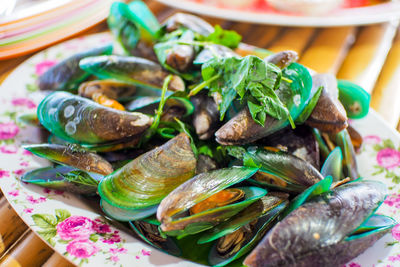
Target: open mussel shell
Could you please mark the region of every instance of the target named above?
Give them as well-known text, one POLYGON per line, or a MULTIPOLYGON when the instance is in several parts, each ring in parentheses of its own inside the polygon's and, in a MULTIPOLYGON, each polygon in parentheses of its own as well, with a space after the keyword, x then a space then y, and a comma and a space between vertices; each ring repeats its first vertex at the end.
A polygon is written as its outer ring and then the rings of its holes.
MULTIPOLYGON (((112 55, 113 56, 108 56, 88 57, 80 61, 80 68, 102 79, 115 79, 119 81, 130 83, 137 86, 141 86, 156 89, 161 89, 165 78, 169 75, 160 65, 144 58, 134 57, 128 57, 112 55)), ((185 85, 182 79, 178 76, 174 75, 167 88, 172 91, 185 91, 185 85)))
POLYGON ((162 200, 157 211, 157 218, 161 223, 161 229, 171 235, 181 235, 194 234, 208 229, 219 223, 224 221, 236 214, 249 205, 266 194, 265 190, 255 187, 247 187, 239 189, 244 193, 244 200, 232 204, 203 211, 192 215, 188 214, 190 208, 225 189, 250 177, 258 170, 256 168, 238 167, 230 167, 199 174, 182 184, 174 190, 162 200))
POLYGON ((46 97, 39 105, 37 111, 39 121, 44 127, 58 137, 73 143, 77 143, 96 144, 119 140, 135 136, 144 132, 152 124, 152 118, 147 115, 139 113, 131 113, 108 108, 94 102, 88 99, 65 92, 54 92, 46 97))
POLYGON ((306 121, 306 125, 307 124, 324 132, 336 133, 344 129, 348 126, 346 111, 342 104, 338 98, 338 92, 337 81, 333 74, 317 74, 313 76, 313 87, 318 88, 322 86, 323 88, 320 96, 316 105, 313 110, 311 114, 306 121))
POLYGON ((312 133, 315 139, 318 144, 319 149, 320 153, 320 158, 323 161, 327 158, 331 151, 330 150, 330 149, 323 138, 319 130, 314 128, 310 128, 312 129, 312 133))
POLYGON ((76 54, 64 60, 53 66, 40 76, 38 80, 38 85, 41 90, 74 90, 78 88, 79 84, 90 76, 90 74, 79 68, 79 64, 80 60, 86 57, 92 56, 103 55, 110 55, 112 52, 112 45, 107 45, 100 47, 96 48, 76 54))
MULTIPOLYGON (((219 129, 215 134, 217 142, 224 145, 241 145, 253 142, 269 135, 289 125, 288 120, 279 120, 267 115, 264 125, 261 125, 254 121, 247 107, 246 107, 219 129)), ((305 107, 306 103, 309 98, 312 86, 312 79, 307 69, 303 66, 297 63, 293 63, 282 71, 284 77, 292 81, 291 83, 284 81, 281 82, 280 86, 276 91, 276 93, 280 99, 287 107, 293 119, 296 119, 301 113, 305 107)))
POLYGON ((193 117, 193 125, 200 140, 206 140, 212 137, 217 129, 220 123, 219 119, 220 117, 220 113, 218 109, 218 106, 214 100, 214 99, 204 94, 199 94, 190 98, 194 106, 195 110, 193 117))
POLYGON ((359 132, 356 129, 350 125, 349 126, 347 129, 348 132, 350 136, 352 144, 356 152, 359 152, 361 147, 363 143, 363 138, 359 132))
POLYGON ((249 181, 259 186, 275 188, 289 192, 302 192, 308 187, 318 182, 323 179, 323 176, 309 163, 295 156, 282 152, 276 152, 260 149, 247 152, 246 157, 250 158, 260 168, 256 175, 251 179, 249 181))
POLYGON ((123 100, 129 98, 136 93, 136 87, 130 84, 116 81, 114 80, 95 80, 93 81, 89 81, 81 84, 78 89, 78 93, 79 95, 87 98, 92 99, 94 94, 99 93, 103 94, 109 98, 119 100, 123 100))
POLYGON ((182 252, 178 246, 172 238, 168 236, 162 235, 159 230, 160 223, 156 220, 151 217, 148 219, 134 221, 130 221, 129 223, 132 229, 142 240, 156 248, 171 255, 180 256, 182 252))
POLYGON ((343 157, 340 147, 336 147, 328 156, 323 165, 321 169, 321 173, 323 177, 331 176, 332 177, 334 182, 336 182, 344 178, 343 175, 342 169, 343 169, 342 165, 343 157))
POLYGON ((359 238, 362 236, 368 235, 372 233, 373 232, 377 232, 392 228, 393 227, 397 224, 396 220, 388 216, 378 214, 374 214, 365 221, 350 235, 345 239, 348 241, 354 239, 359 238))
POLYGON ((26 173, 21 177, 21 181, 37 185, 44 187, 58 190, 62 190, 70 192, 77 194, 88 195, 92 195, 96 193, 97 189, 98 182, 104 177, 98 174, 84 172, 78 169, 67 166, 57 166, 55 167, 46 167, 37 169, 26 173))
POLYGON ((343 172, 345 176, 345 177, 349 177, 353 180, 359 178, 358 168, 356 158, 356 154, 349 134, 347 130, 346 129, 336 134, 336 145, 340 147, 343 154, 343 172))
MULTIPOLYGON (((130 111, 134 111, 141 112, 147 114, 154 114, 154 112, 157 108, 161 100, 161 97, 153 96, 141 96, 135 98, 131 101, 125 104, 126 109, 130 111)), ((169 97, 165 102, 163 110, 163 115, 172 111, 176 114, 181 115, 177 117, 184 117, 188 116, 192 114, 194 110, 194 106, 188 99, 179 97, 169 97)))
POLYGON ((94 153, 89 152, 83 149, 76 146, 70 145, 67 146, 54 144, 38 144, 34 145, 25 145, 23 148, 29 151, 38 156, 60 164, 69 166, 83 170, 89 172, 97 173, 103 175, 110 174, 113 170, 111 164, 100 156, 94 153))
MULTIPOLYGON (((234 231, 225 235, 219 239, 214 244, 210 251, 208 258, 209 264, 213 266, 224 266, 240 258, 254 248, 264 235, 274 224, 280 213, 284 210, 288 203, 287 199, 282 196, 280 196, 278 201, 272 199, 273 203, 272 208, 271 207, 257 216, 254 220, 234 231)), ((235 216, 236 219, 240 214, 246 211, 245 210, 235 216)), ((250 209, 255 203, 250 206, 246 210, 250 209)), ((266 201, 271 203, 271 200, 266 201)))
POLYGON ((304 160, 308 162, 313 165, 316 169, 320 169, 320 154, 318 142, 312 132, 312 130, 309 126, 301 125, 296 127, 294 130, 288 127, 277 132, 259 141, 258 143, 263 146, 275 147, 287 152, 304 160))
POLYGON ((339 98, 346 110, 348 117, 353 119, 357 119, 362 118, 368 114, 370 103, 370 95, 361 87, 349 81, 342 80, 338 80, 339 98))
POLYGON ((342 241, 367 219, 371 216, 375 210, 379 207, 385 198, 388 190, 384 184, 376 181, 366 181, 353 182, 342 185, 313 198, 298 208, 293 211, 286 217, 272 228, 257 246, 246 258, 244 262, 245 266, 329 266, 327 265, 315 265, 315 261, 333 262, 350 260, 338 257, 338 253, 344 253, 339 247, 335 247, 342 241), (323 259, 315 259, 316 257, 321 258, 321 255, 328 256, 323 259), (325 252, 328 248, 329 253, 325 252))
POLYGON ((115 207, 130 210, 141 209, 156 205, 169 193, 179 185, 194 176, 196 165, 196 160, 191 147, 189 138, 186 134, 182 133, 169 141, 163 145, 141 155, 121 168, 104 178, 100 184, 98 190, 102 200, 115 207))
POLYGON ((167 32, 172 32, 179 29, 180 27, 186 28, 196 33, 200 34, 204 36, 207 36, 213 32, 214 32, 214 28, 207 22, 199 17, 190 14, 182 13, 178 12, 168 18, 163 24, 163 26, 167 32))
POLYGON ((103 199, 100 200, 100 205, 104 213, 109 217, 116 220, 121 221, 126 221, 126 222, 134 220, 138 220, 149 217, 150 216, 155 214, 158 206, 156 205, 151 206, 139 209, 133 209, 129 208, 117 207, 109 203, 103 199))

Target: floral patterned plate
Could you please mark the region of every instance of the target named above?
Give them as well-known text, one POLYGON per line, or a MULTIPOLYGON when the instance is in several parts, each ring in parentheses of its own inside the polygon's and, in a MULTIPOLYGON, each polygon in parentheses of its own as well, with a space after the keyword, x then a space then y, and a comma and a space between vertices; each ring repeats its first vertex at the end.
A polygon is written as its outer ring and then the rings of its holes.
MULTIPOLYGON (((134 238, 127 232, 112 225, 104 218, 96 212, 96 204, 91 206, 87 202, 71 194, 42 188, 20 182, 19 177, 27 171, 50 164, 46 161, 34 156, 21 148, 21 144, 41 142, 41 129, 20 125, 16 118, 19 114, 35 112, 37 105, 43 96, 35 85, 36 78, 48 68, 64 58, 80 51, 111 41, 111 36, 106 32, 72 40, 50 48, 33 56, 11 73, 1 86, 0 107, 0 186, 4 194, 15 210, 32 229, 36 233, 58 252, 77 265, 90 266, 120 265, 125 266, 196 266, 197 264, 167 255, 154 249, 134 238)), ((382 181, 389 186, 390 194, 378 212, 392 216, 400 222, 400 135, 388 126, 372 110, 366 118, 353 121, 352 125, 363 134, 365 143, 358 157, 359 168, 363 177, 382 181)), ((392 234, 385 236, 363 254, 346 265, 347 267, 368 266, 400 266, 400 224, 393 229, 392 234)))

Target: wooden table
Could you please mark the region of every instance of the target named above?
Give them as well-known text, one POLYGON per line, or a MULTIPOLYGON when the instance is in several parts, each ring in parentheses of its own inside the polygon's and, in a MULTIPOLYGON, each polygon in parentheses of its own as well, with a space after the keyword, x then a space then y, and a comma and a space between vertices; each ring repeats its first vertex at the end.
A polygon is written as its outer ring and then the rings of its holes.
MULTIPOLYGON (((294 28, 247 24, 206 17, 205 19, 213 24, 219 24, 223 27, 235 30, 243 36, 243 42, 262 47, 275 51, 289 49, 297 51, 300 56, 299 62, 319 72, 327 72, 336 74, 338 78, 353 81, 364 87, 371 95, 371 105, 388 123, 392 127, 396 127, 400 132, 400 83, 395 79, 400 77, 400 41, 399 22, 395 21, 388 23, 362 27, 314 28, 294 28)), ((0 266, 74 266, 56 253, 29 229, 14 211, 0 192, 0 266)), ((33 54, 0 62, 0 84, 13 69, 33 54)), ((161 21, 178 11, 153 1, 146 2, 161 21)), ((107 25, 103 22, 82 34, 88 34, 107 30, 107 25)))

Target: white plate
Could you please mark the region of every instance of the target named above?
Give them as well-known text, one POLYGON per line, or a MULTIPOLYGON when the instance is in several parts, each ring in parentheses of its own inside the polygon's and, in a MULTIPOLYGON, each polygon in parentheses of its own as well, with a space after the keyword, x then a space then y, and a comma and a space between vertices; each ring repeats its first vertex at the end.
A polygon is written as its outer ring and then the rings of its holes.
MULTIPOLYGON (((116 264, 124 266, 197 266, 195 264, 164 254, 134 238, 123 230, 107 226, 104 219, 88 203, 73 195, 19 182, 19 177, 25 172, 48 164, 48 162, 32 155, 20 148, 21 143, 38 142, 40 130, 34 127, 24 127, 14 120, 16 115, 34 111, 42 96, 35 88, 35 80, 40 73, 53 64, 75 53, 110 41, 110 34, 102 33, 72 40, 50 48, 33 56, 14 70, 1 86, 0 107, 0 186, 6 197, 16 211, 27 224, 57 251, 75 263, 85 266, 112 266, 116 264)), ((388 126, 372 111, 367 117, 353 122, 354 127, 360 131, 365 140, 364 148, 358 158, 360 171, 363 177, 383 181, 390 187, 391 195, 378 211, 400 220, 400 146, 400 135, 388 126), (373 174, 379 170, 381 174, 373 174)), ((353 260, 349 267, 366 266, 399 266, 400 260, 400 227, 394 227, 393 236, 387 235, 361 256, 353 260)))
POLYGON ((286 13, 272 12, 256 12, 250 9, 242 8, 229 8, 216 6, 202 3, 198 1, 190 0, 157 0, 165 4, 180 9, 208 16, 216 17, 229 20, 247 22, 251 23, 290 26, 304 26, 325 27, 338 26, 361 25, 385 22, 400 18, 400 2, 396 1, 372 6, 353 8, 342 8, 320 16, 298 15, 294 15, 286 13))

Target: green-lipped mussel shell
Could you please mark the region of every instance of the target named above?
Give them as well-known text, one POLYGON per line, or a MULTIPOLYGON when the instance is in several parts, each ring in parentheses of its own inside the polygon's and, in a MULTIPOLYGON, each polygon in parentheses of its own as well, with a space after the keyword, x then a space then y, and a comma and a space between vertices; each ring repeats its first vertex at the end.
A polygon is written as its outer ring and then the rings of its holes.
POLYGON ((250 234, 246 239, 241 245, 240 249, 235 253, 229 257, 225 257, 220 254, 217 249, 217 243, 216 241, 210 251, 208 258, 209 264, 213 266, 224 266, 234 261, 239 259, 254 248, 263 237, 268 230, 277 222, 277 218, 283 210, 287 207, 288 201, 286 200, 279 205, 274 208, 267 213, 259 217, 252 228, 252 232, 250 234))
POLYGON ((218 224, 227 220, 259 199, 267 193, 267 191, 258 187, 240 187, 231 189, 238 189, 244 191, 244 199, 234 203, 223 206, 210 209, 192 215, 186 214, 180 214, 182 217, 175 217, 169 224, 162 220, 161 228, 167 235, 176 236, 183 236, 196 234, 209 229, 218 224))
MULTIPOLYGON (((145 96, 141 97, 138 97, 124 105, 128 111, 134 111, 141 112, 147 114, 154 114, 154 110, 156 110, 158 106, 161 99, 160 97, 150 96, 145 96)), ((163 110, 163 114, 168 113, 168 109, 174 109, 180 111, 183 117, 188 116, 192 114, 194 110, 194 106, 188 99, 179 97, 169 97, 166 101, 163 110)))
POLYGON ((203 234, 201 238, 198 241, 199 244, 210 242, 218 239, 226 235, 234 232, 243 226, 265 215, 285 202, 288 204, 289 195, 285 193, 277 192, 270 192, 228 220, 222 223, 217 225, 203 234))
POLYGON ((312 128, 305 125, 298 125, 294 130, 289 127, 287 127, 267 137, 260 140, 257 144, 264 147, 266 146, 270 147, 274 147, 289 153, 295 156, 304 160, 313 165, 316 169, 320 169, 320 151, 318 143, 315 137, 312 132, 312 128))
POLYGON ((348 117, 354 119, 358 119, 363 117, 367 115, 369 111, 370 100, 370 96, 368 92, 367 92, 361 87, 349 81, 342 80, 338 80, 339 96, 340 100, 347 112, 348 117))
POLYGON ((109 14, 107 18, 107 22, 108 26, 112 33, 114 38, 121 47, 126 55, 129 55, 130 51, 135 48, 140 38, 140 31, 138 27, 134 22, 130 21, 127 17, 130 16, 126 13, 130 12, 127 4, 120 2, 115 2, 111 5, 109 14))
POLYGON ((351 140, 350 136, 347 130, 345 129, 337 134, 336 137, 336 144, 340 147, 343 154, 343 172, 345 176, 345 177, 349 177, 353 180, 359 178, 359 176, 356 158, 356 154, 353 146, 351 140))
POLYGON ((88 81, 81 84, 78 89, 78 93, 79 95, 87 98, 92 99, 95 93, 100 93, 107 96, 109 98, 119 100, 127 99, 134 95, 136 91, 136 87, 130 84, 116 81, 114 80, 96 80, 92 81, 88 81))
POLYGON ((132 229, 142 240, 156 248, 171 255, 177 256, 181 256, 181 251, 177 244, 173 241, 171 237, 165 236, 167 237, 162 237, 160 233, 158 228, 159 224, 154 224, 145 220, 140 221, 130 221, 129 223, 132 229))
POLYGON ((155 40, 159 37, 160 29, 161 25, 159 23, 157 19, 151 11, 144 2, 140 1, 133 1, 128 4, 128 8, 130 12, 126 13, 126 18, 135 23, 138 27, 140 31, 140 38, 147 42, 151 42, 155 40))
POLYGON ((158 204, 165 196, 182 183, 194 176, 196 165, 196 160, 190 144, 189 138, 186 134, 182 133, 169 141, 163 145, 141 155, 113 173, 105 177, 99 185, 98 191, 102 199, 111 205, 119 208, 132 209, 141 209, 158 204))
MULTIPOLYGON (((315 252, 322 253, 330 246, 334 246, 341 242, 369 217, 381 204, 385 198, 387 193, 387 188, 383 183, 375 181, 368 181, 364 181, 348 183, 310 199, 309 201, 293 211, 286 217, 272 228, 258 245, 246 258, 244 262, 245 266, 284 266, 296 264, 300 266, 310 266, 314 262, 315 252), (313 257, 307 256, 313 254, 313 257)), ((328 258, 334 262, 338 257, 334 248, 328 258)), ((325 259, 322 261, 329 261, 325 259)))
POLYGON ((38 85, 41 90, 74 90, 78 88, 79 84, 90 76, 90 74, 79 68, 79 64, 80 60, 86 57, 92 56, 103 55, 110 55, 112 52, 112 45, 107 45, 100 47, 96 48, 76 54, 68 58, 53 66, 39 77, 38 81, 38 85))
POLYGON ((312 132, 314 136, 316 141, 317 141, 320 153, 322 159, 326 159, 330 153, 331 152, 329 148, 321 135, 320 131, 318 129, 312 128, 312 132))
POLYGON ((21 177, 21 181, 37 185, 44 187, 58 190, 62 190, 70 192, 77 194, 90 195, 95 194, 97 190, 97 184, 103 177, 102 175, 91 173, 87 173, 72 167, 66 166, 57 166, 55 167, 49 167, 39 168, 32 171, 26 173, 21 177))
POLYGON ((218 109, 218 106, 214 100, 214 99, 205 94, 199 94, 192 97, 191 96, 191 100, 195 108, 195 111, 193 117, 193 125, 195 128, 197 136, 198 134, 199 139, 203 140, 210 139, 214 134, 220 124, 219 117, 220 119, 220 113, 218 109))
POLYGON ((114 206, 110 204, 106 201, 103 199, 100 200, 100 205, 104 213, 109 217, 116 220, 121 221, 129 221, 142 219, 150 216, 156 213, 157 209, 158 206, 156 205, 139 209, 122 208, 114 206))
POLYGON ((344 129, 348 126, 346 111, 342 104, 338 98, 338 91, 336 78, 331 74, 317 74, 313 76, 313 86, 319 88, 321 85, 323 88, 321 94, 315 107, 308 119, 307 119, 305 123, 324 132, 336 133, 344 129))
MULTIPOLYGON (((161 68, 163 67, 158 64, 146 59, 137 57, 128 57, 112 55, 113 56, 108 56, 88 57, 80 61, 79 66, 84 70, 103 79, 115 79, 124 82, 130 83, 137 86, 142 86, 155 89, 161 89, 165 78, 170 74, 161 68)), ((174 75, 167 88, 172 91, 185 91, 185 86, 183 80, 178 76, 174 75)))
POLYGON ((303 204, 309 199, 310 199, 315 196, 322 194, 329 191, 331 188, 333 180, 331 176, 327 176, 329 177, 326 177, 322 180, 306 189, 300 194, 290 201, 290 203, 287 207, 283 212, 280 217, 283 218, 299 207, 303 204))
POLYGON ((100 156, 94 153, 88 152, 76 146, 71 145, 67 146, 54 144, 37 144, 35 145, 25 145, 23 148, 29 151, 38 156, 60 164, 70 166, 84 171, 96 173, 104 175, 110 174, 113 170, 112 165, 100 156))
POLYGON ((341 147, 336 147, 328 156, 323 165, 321 169, 321 173, 323 177, 331 176, 332 177, 334 182, 336 182, 342 179, 343 177, 342 169, 343 162, 342 164, 343 158, 342 152, 340 148, 341 147))
POLYGON ((346 238, 347 241, 350 240, 362 237, 363 236, 371 234, 373 232, 377 232, 392 228, 397 224, 396 220, 388 216, 382 215, 374 214, 365 221, 350 235, 346 238))
MULTIPOLYGON (((215 134, 217 142, 218 142, 224 145, 240 145, 250 143, 267 136, 289 125, 288 120, 278 120, 268 115, 263 126, 254 121, 247 107, 242 110, 234 117, 221 127, 215 134)), ((293 119, 296 119, 301 113, 305 107, 306 103, 309 98, 312 86, 312 79, 307 69, 303 66, 297 63, 293 63, 282 71, 283 76, 291 81, 291 83, 282 80, 280 87, 276 91, 276 93, 280 99, 287 107, 293 119)))
POLYGON ((163 24, 167 32, 172 32, 182 27, 190 30, 201 35, 207 36, 213 32, 214 32, 214 29, 209 23, 197 16, 191 15, 192 14, 182 13, 178 12, 168 18, 163 24))
MULTIPOLYGON (((163 231, 182 230, 191 223, 189 221, 179 218, 179 215, 187 211, 196 204, 202 201, 226 188, 242 181, 252 176, 257 170, 257 168, 237 167, 230 167, 199 174, 179 186, 166 197, 161 202, 157 212, 157 218, 162 223, 161 227, 163 231)), ((190 216, 195 218, 202 217, 201 213, 190 216)), ((237 205, 237 203, 231 205, 237 205)))
POLYGON ((265 186, 280 189, 284 191, 295 192, 302 192, 308 187, 318 182, 323 179, 323 176, 309 163, 295 156, 281 152, 274 152, 266 150, 258 150, 256 151, 249 151, 246 155, 253 160, 253 162, 261 168, 256 175, 250 181, 260 186, 265 186))
POLYGON ((54 92, 46 97, 39 105, 37 111, 39 121, 44 127, 58 137, 73 143, 99 144, 133 137, 142 133, 150 126, 153 120, 150 116, 139 113, 131 113, 102 106, 88 99, 65 92, 54 92))

